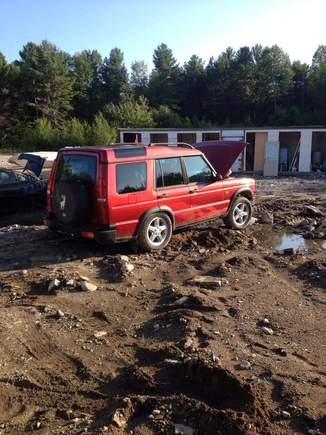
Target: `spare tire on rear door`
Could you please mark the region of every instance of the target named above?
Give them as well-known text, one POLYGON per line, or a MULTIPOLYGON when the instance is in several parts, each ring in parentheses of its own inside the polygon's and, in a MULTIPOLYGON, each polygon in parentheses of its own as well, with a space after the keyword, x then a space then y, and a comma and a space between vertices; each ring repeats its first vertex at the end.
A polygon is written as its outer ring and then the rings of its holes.
POLYGON ((80 226, 87 221, 90 211, 90 194, 86 185, 75 181, 59 181, 55 186, 53 194, 53 203, 54 211, 57 221, 65 226, 74 227, 80 226))

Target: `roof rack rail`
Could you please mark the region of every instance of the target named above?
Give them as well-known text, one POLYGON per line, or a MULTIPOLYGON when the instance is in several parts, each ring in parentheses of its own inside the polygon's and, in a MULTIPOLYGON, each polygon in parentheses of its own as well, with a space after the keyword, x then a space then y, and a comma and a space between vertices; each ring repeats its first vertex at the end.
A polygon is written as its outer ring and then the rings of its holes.
POLYGON ((161 143, 157 142, 159 143, 149 143, 148 146, 175 146, 179 147, 190 148, 194 149, 195 148, 191 145, 187 143, 183 142, 159 142, 161 143))

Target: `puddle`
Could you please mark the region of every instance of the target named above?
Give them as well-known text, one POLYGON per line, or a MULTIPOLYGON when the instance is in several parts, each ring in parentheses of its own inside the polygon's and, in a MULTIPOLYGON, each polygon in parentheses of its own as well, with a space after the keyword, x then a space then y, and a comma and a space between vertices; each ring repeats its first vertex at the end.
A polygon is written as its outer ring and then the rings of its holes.
POLYGON ((260 231, 255 234, 255 237, 265 244, 268 247, 276 251, 281 251, 292 248, 298 251, 307 251, 313 248, 319 247, 326 250, 326 240, 322 241, 316 240, 310 240, 304 239, 303 235, 295 234, 286 229, 284 230, 275 230, 270 228, 266 231, 260 231))

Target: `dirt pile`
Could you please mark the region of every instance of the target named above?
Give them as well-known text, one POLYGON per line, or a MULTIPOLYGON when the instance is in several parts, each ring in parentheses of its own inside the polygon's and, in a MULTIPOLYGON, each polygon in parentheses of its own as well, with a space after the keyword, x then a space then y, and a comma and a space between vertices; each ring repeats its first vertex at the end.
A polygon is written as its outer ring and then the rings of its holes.
MULTIPOLYGON (((304 194, 300 179, 300 191, 288 183, 262 186, 263 191, 276 190, 272 196, 256 198, 257 211, 265 210, 273 216, 273 224, 256 223, 244 232, 229 231, 218 221, 175 234, 169 246, 161 253, 135 254, 129 246, 101 247, 91 242, 53 235, 36 221, 32 226, 21 220, 4 222, 0 231, 0 432, 6 434, 29 433, 46 435, 53 434, 172 434, 320 434, 326 432, 325 304, 325 251, 318 242, 299 254, 279 255, 257 235, 257 230, 264 232, 290 225, 294 232, 306 222, 319 231, 325 211, 325 187, 310 181, 304 194)), ((304 232, 306 238, 315 231, 310 228, 304 232)))

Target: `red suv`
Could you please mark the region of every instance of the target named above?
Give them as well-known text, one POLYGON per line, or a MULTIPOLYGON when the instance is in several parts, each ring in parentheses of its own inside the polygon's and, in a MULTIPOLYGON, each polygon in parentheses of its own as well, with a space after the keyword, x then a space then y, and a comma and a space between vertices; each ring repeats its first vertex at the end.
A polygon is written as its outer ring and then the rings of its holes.
POLYGON ((65 148, 60 150, 50 176, 47 203, 48 208, 47 225, 53 230, 95 239, 101 243, 135 240, 141 249, 150 250, 164 248, 170 240, 173 230, 221 216, 227 226, 236 229, 243 229, 249 224, 252 213, 251 201, 255 190, 255 180, 244 178, 225 178, 216 172, 202 152, 187 144, 175 146, 158 145, 120 144, 101 148, 92 147, 82 148, 65 148))

